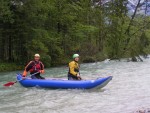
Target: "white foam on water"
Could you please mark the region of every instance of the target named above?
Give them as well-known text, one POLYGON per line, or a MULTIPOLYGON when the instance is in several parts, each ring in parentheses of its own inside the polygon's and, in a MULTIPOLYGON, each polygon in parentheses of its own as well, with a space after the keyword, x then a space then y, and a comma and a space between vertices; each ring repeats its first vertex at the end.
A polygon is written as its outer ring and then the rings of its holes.
MULTIPOLYGON (((103 62, 84 64, 81 65, 81 73, 83 78, 91 79, 95 79, 99 77, 103 77, 105 76, 112 75, 113 77, 112 81, 108 85, 102 89, 90 90, 81 90, 73 89, 75 90, 70 89, 66 90, 62 89, 52 90, 53 89, 30 88, 25 88, 21 86, 17 83, 10 88, 6 88, 1 85, 9 81, 15 80, 15 72, 10 72, 0 73, 0 113, 30 113, 87 113, 133 113, 139 109, 144 108, 148 108, 150 105, 150 59, 147 59, 142 62, 138 62, 112 61, 106 62, 108 63, 103 62)), ((67 74, 68 68, 64 67, 59 67, 61 68, 56 68, 46 69, 46 74, 42 76, 54 78, 52 77, 60 77, 64 78, 67 74)))

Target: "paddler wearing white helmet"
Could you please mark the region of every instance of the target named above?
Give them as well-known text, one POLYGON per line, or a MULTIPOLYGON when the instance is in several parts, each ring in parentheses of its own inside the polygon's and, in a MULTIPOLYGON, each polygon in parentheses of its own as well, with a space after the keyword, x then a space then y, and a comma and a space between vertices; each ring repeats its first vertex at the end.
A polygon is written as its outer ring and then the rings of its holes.
POLYGON ((43 74, 44 72, 44 66, 42 62, 40 60, 40 55, 38 53, 34 55, 34 60, 30 61, 26 66, 24 71, 22 75, 25 80, 25 76, 26 77, 28 71, 30 71, 31 76, 32 74, 31 78, 34 79, 46 79, 39 74, 43 74))
POLYGON ((73 61, 70 62, 69 65, 68 80, 81 80, 80 74, 79 71, 79 62, 78 64, 79 60, 79 54, 74 54, 73 57, 73 61))

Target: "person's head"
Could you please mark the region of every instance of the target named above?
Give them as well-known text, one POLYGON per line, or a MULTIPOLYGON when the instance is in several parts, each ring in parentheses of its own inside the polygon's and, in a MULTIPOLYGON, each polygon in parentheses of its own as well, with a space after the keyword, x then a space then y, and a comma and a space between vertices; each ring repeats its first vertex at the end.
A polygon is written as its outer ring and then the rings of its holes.
POLYGON ((39 61, 40 59, 40 55, 39 54, 35 54, 34 57, 34 58, 35 61, 39 61))
POLYGON ((79 60, 79 54, 74 54, 73 57, 73 58, 77 63, 79 60))

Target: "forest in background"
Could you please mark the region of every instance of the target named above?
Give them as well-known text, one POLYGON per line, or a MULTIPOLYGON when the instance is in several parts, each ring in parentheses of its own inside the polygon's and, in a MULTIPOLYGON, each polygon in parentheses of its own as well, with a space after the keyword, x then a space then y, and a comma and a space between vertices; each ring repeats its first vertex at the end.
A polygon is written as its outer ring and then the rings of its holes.
POLYGON ((0 0, 0 70, 3 71, 8 70, 23 69, 22 66, 26 65, 28 61, 30 61, 35 53, 39 53, 41 56, 41 58, 46 67, 55 66, 66 64, 70 61, 73 53, 79 53, 81 57, 82 62, 88 62, 101 61, 107 58, 111 59, 130 58, 135 61, 142 56, 146 57, 150 52, 150 16, 138 15, 136 14, 141 0, 138 0, 138 2, 133 15, 129 16, 128 11, 126 7, 127 0, 113 0, 104 4, 101 2, 104 0, 0 0))

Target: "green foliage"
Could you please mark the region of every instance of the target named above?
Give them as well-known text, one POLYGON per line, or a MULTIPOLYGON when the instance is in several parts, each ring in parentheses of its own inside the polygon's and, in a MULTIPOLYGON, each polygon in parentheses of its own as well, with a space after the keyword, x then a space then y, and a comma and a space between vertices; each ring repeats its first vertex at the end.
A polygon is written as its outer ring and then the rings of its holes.
POLYGON ((82 61, 83 63, 87 63, 96 62, 96 59, 94 57, 86 56, 85 56, 82 61))
POLYGON ((34 54, 37 53, 41 54, 41 59, 44 63, 46 67, 54 66, 58 65, 65 64, 71 59, 72 54, 77 53, 84 57, 83 61, 91 61, 104 60, 105 58, 116 59, 127 57, 133 57, 141 55, 146 55, 150 53, 150 36, 149 32, 150 28, 150 17, 142 17, 138 16, 132 20, 127 14, 127 10, 124 4, 128 0, 114 0, 104 5, 99 2, 97 5, 94 1, 88 0, 23 0, 25 1, 16 0, 12 1, 8 0, 1 0, 0 9, 0 50, 0 57, 1 61, 7 62, 18 63, 24 65, 28 60, 32 59, 34 54))
POLYGON ((10 7, 10 1, 8 0, 0 0, 0 21, 5 22, 11 22, 12 23, 13 22, 12 15, 13 17, 11 10, 9 9, 10 7))
POLYGON ((19 70, 23 70, 25 68, 23 66, 15 64, 16 63, 0 63, 0 71, 8 71, 19 70))
POLYGON ((42 55, 41 59, 45 67, 50 67, 51 65, 51 57, 48 55, 42 55))

